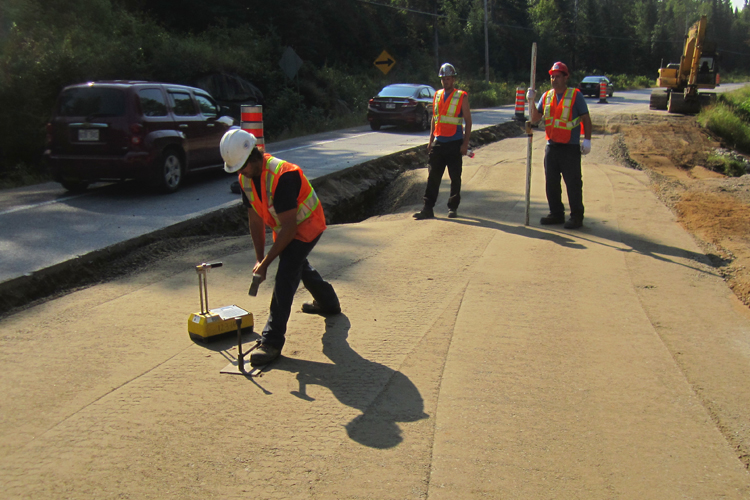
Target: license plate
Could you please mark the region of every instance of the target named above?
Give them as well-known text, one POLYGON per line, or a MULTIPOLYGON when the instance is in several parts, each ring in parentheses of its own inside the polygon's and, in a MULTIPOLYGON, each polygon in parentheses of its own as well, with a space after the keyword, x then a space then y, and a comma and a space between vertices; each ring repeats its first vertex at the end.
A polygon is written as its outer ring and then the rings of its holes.
POLYGON ((395 109, 395 104, 393 103, 386 103, 385 106, 386 109, 395 109))
POLYGON ((99 141, 99 129, 78 129, 78 140, 83 142, 84 141, 99 141))

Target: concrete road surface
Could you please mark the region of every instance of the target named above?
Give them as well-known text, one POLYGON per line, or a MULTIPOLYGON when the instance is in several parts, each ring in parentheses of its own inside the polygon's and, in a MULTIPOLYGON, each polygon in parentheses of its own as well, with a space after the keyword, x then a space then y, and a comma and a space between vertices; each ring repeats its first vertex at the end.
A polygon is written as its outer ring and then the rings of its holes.
MULTIPOLYGON (((254 312, 258 331, 266 319, 272 284, 264 283, 257 298, 246 296, 253 260, 249 237, 223 239, 190 252, 170 256, 126 278, 88 288, 6 318, 0 322, 0 487, 4 498, 315 499, 741 499, 750 497, 747 451, 750 447, 750 317, 684 230, 650 190, 646 174, 617 165, 605 155, 609 139, 595 135, 592 154, 584 158, 585 227, 573 231, 537 225, 547 212, 541 163, 543 135, 537 134, 534 151, 530 226, 523 225, 526 139, 511 139, 479 149, 474 160, 465 162, 463 197, 458 219, 445 219, 448 182, 444 180, 434 220, 414 221, 410 215, 419 205, 360 223, 330 227, 309 259, 338 290, 344 313, 327 319, 293 313, 283 356, 261 379, 219 374, 236 353, 231 340, 202 346, 188 340, 186 317, 199 308, 194 265, 204 260, 222 260, 225 266, 209 274, 211 307, 235 303, 254 312)), ((309 297, 303 288, 296 297, 295 310, 309 297)), ((424 183, 425 170, 410 173, 424 183)))

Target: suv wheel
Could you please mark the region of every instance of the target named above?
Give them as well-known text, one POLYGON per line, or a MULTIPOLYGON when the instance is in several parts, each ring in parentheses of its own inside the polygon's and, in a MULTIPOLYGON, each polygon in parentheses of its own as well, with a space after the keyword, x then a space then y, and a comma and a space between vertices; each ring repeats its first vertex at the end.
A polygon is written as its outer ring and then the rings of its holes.
POLYGON ((370 124, 371 129, 374 131, 379 131, 381 127, 381 125, 380 123, 375 121, 371 121, 370 124))
POLYGON ((164 152, 157 163, 158 171, 157 186, 163 191, 167 193, 172 193, 177 191, 182 184, 184 173, 183 163, 180 155, 178 151, 173 149, 169 149, 164 152))
POLYGON ((70 179, 63 179, 59 182, 65 190, 76 193, 85 191, 88 187, 89 183, 88 182, 70 179))

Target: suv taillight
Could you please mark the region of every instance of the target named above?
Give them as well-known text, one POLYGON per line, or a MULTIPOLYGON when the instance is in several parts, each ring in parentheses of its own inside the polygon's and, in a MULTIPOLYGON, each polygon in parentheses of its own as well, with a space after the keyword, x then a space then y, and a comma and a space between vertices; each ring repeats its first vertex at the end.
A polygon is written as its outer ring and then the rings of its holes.
POLYGON ((131 144, 138 146, 142 143, 143 137, 143 128, 144 130, 143 124, 135 123, 130 125, 131 138, 130 140, 131 144))

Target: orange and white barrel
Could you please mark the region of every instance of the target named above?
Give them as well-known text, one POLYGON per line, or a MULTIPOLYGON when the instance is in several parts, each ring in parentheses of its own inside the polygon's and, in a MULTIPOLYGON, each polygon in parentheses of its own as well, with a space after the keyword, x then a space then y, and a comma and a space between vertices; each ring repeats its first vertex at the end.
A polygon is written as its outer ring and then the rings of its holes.
POLYGON ((256 137, 256 145, 261 151, 265 151, 264 131, 263 127, 262 106, 258 105, 241 105, 241 128, 246 131, 252 134, 256 137))
POLYGON ((607 85, 606 81, 602 80, 601 79, 600 84, 599 103, 607 103, 607 85))
POLYGON ((521 88, 516 88, 515 111, 515 119, 521 121, 525 121, 525 91, 521 88))

